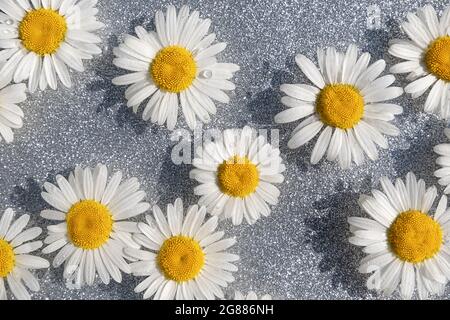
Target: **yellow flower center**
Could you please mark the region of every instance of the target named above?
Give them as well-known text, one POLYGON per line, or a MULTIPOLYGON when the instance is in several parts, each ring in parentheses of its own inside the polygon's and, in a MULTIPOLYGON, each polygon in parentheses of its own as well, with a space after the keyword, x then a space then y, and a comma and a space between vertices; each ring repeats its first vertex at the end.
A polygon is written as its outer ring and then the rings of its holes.
POLYGON ((399 259, 412 263, 419 263, 434 256, 439 250, 443 241, 442 229, 439 224, 428 215, 416 210, 411 210, 402 213, 397 217, 388 230, 388 242, 391 249, 399 259))
POLYGON ((450 36, 443 36, 438 38, 430 44, 427 51, 425 55, 424 61, 426 65, 429 72, 430 72, 440 79, 450 82, 450 36))
POLYGON ((160 50, 156 55, 150 66, 150 73, 153 80, 157 87, 166 91, 174 93, 178 93, 186 89, 191 85, 195 78, 197 69, 196 63, 191 52, 184 48, 179 46, 170 46, 160 50))
POLYGON ((51 54, 56 52, 60 45, 64 41, 67 31, 67 24, 65 18, 53 10, 40 8, 42 9, 33 10, 28 12, 20 23, 19 28, 19 38, 22 42, 23 46, 30 51, 42 56, 47 54, 51 54))
POLYGON ((363 115, 364 109, 364 100, 359 90, 355 86, 347 84, 328 84, 320 92, 316 100, 316 110, 323 122, 330 126, 344 129, 348 129, 354 127, 359 122, 363 115))
POLYGON ((67 215, 67 229, 68 235, 74 245, 84 249, 95 249, 100 247, 109 239, 112 229, 113 221, 112 216, 107 207, 98 202, 91 200, 82 200, 71 207, 67 215))
POLYGON ((217 175, 219 188, 220 188, 222 192, 230 196, 244 198, 255 191, 259 183, 259 172, 255 164, 254 164, 246 157, 242 158, 235 156, 229 160, 224 162, 218 166, 217 175))
POLYGON ((189 237, 181 236, 174 236, 164 241, 163 245, 161 247, 157 257, 157 261, 160 268, 166 278, 178 282, 182 282, 194 279, 200 272, 205 262, 204 253, 198 242, 189 237))
POLYGON ((3 278, 7 276, 13 269, 15 265, 15 255, 12 247, 9 243, 4 240, 0 239, 0 278, 3 278))

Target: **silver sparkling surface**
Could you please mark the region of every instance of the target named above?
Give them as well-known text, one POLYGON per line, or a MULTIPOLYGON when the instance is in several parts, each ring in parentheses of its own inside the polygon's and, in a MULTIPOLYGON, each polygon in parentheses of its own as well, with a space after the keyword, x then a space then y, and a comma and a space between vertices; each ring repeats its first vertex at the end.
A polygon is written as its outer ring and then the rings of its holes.
MULTIPOLYGON (((221 224, 229 236, 237 236, 238 242, 232 250, 241 256, 235 282, 229 286, 228 295, 235 289, 245 292, 253 290, 259 294, 268 293, 276 299, 383 299, 365 288, 366 275, 360 275, 356 269, 363 252, 348 243, 347 216, 363 215, 356 202, 359 195, 379 186, 378 179, 385 174, 390 177, 403 176, 411 169, 429 184, 437 184, 432 174, 436 167, 433 146, 444 141, 443 129, 446 123, 422 112, 423 99, 413 100, 404 95, 398 101, 406 111, 394 121, 402 131, 401 136, 390 139, 390 150, 382 152, 377 163, 367 161, 363 166, 346 171, 340 170, 337 165, 323 162, 313 167, 308 162, 312 146, 292 151, 287 149, 286 144, 294 125, 281 127, 281 150, 287 165, 286 177, 279 205, 273 209, 272 215, 251 226, 244 224, 234 228, 228 221, 221 224)), ((149 202, 164 205, 178 197, 191 204, 198 200, 192 193, 194 183, 188 177, 190 165, 173 165, 170 156, 173 143, 166 129, 145 122, 126 107, 123 88, 114 87, 110 82, 113 77, 123 73, 112 65, 112 48, 118 44, 124 33, 132 33, 136 24, 151 28, 155 11, 165 7, 170 1, 136 0, 99 0, 99 19, 108 26, 101 32, 103 54, 86 64, 86 73, 73 73, 74 88, 34 94, 23 106, 26 125, 16 132, 14 144, 0 146, 0 201, 2 210, 10 206, 20 213, 29 212, 32 216, 32 223, 46 228, 47 223, 38 214, 46 205, 39 195, 45 180, 53 181, 57 173, 67 174, 76 164, 93 165, 99 162, 124 171, 125 175, 139 177, 149 202)), ((172 1, 177 7, 186 3, 201 12, 201 16, 213 19, 213 29, 219 40, 228 42, 228 48, 220 55, 220 60, 239 64, 242 68, 233 79, 237 86, 229 105, 220 105, 213 121, 203 128, 218 128, 241 127, 246 124, 259 128, 279 128, 273 122, 273 116, 281 110, 279 85, 283 83, 307 81, 294 64, 295 53, 302 53, 315 60, 316 47, 333 45, 341 49, 354 42, 376 59, 385 58, 390 66, 394 62, 387 54, 388 40, 394 37, 403 37, 398 22, 405 18, 407 12, 430 2, 440 12, 444 7, 444 1, 383 0, 379 1, 355 0, 234 0, 194 1, 172 1), (380 16, 380 25, 374 29, 368 28, 368 22, 377 22, 376 16, 380 16)), ((126 276, 121 284, 96 284, 78 291, 66 288, 62 276, 62 268, 36 272, 40 279, 42 290, 33 295, 33 299, 141 299, 132 289, 143 279, 126 276)), ((406 86, 405 77, 398 77, 397 85, 406 86)), ((450 297, 449 289, 443 298, 450 297)), ((178 127, 187 127, 182 121, 178 127)))

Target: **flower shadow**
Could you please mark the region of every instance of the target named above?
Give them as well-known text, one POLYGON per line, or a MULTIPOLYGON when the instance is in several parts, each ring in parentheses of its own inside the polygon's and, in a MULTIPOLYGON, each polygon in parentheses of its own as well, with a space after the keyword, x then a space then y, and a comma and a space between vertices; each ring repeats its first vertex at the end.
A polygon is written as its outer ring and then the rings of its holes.
MULTIPOLYGON (((351 216, 360 216, 360 211, 357 201, 359 194, 344 188, 342 182, 336 187, 336 193, 330 195, 314 203, 313 207, 323 215, 317 216, 312 216, 305 219, 305 224, 310 231, 306 236, 306 243, 309 243, 314 251, 323 257, 318 267, 321 272, 332 272, 332 286, 336 288, 340 287, 347 291, 352 298, 365 298, 367 295, 364 276, 357 271, 359 261, 363 256, 362 251, 348 242, 349 230, 347 218, 351 216)), ((364 181, 364 185, 370 186, 370 177, 364 181)))
POLYGON ((392 18, 386 19, 385 25, 383 29, 369 29, 365 31, 364 36, 366 40, 363 42, 368 44, 362 48, 364 52, 370 52, 371 56, 375 59, 385 59, 389 67, 392 65, 392 57, 388 53, 389 43, 390 39, 401 37, 401 33, 399 25, 397 21, 392 18))
POLYGON ((251 92, 246 92, 246 98, 250 101, 247 105, 247 109, 250 111, 252 121, 257 124, 267 126, 275 126, 274 119, 275 115, 285 109, 281 102, 281 98, 284 94, 280 90, 280 85, 288 83, 309 83, 308 79, 302 74, 296 65, 293 57, 286 58, 285 69, 280 69, 272 68, 267 61, 263 62, 263 67, 257 77, 270 81, 270 87, 255 94, 251 92))
POLYGON ((26 181, 25 186, 14 186, 10 198, 13 204, 19 207, 24 209, 26 212, 39 214, 38 213, 46 208, 46 203, 41 196, 42 191, 41 186, 35 179, 31 178, 27 178, 26 181))
MULTIPOLYGON (((119 69, 113 64, 114 56, 113 49, 120 44, 119 38, 115 35, 111 35, 108 39, 102 55, 98 60, 94 68, 98 79, 93 81, 86 86, 89 91, 102 93, 102 101, 97 105, 96 113, 109 113, 112 108, 118 105, 118 109, 115 115, 115 119, 119 127, 130 127, 134 130, 136 134, 141 134, 145 133, 148 127, 155 128, 155 126, 143 120, 140 113, 134 113, 131 109, 126 106, 125 92, 126 86, 116 86, 112 84, 112 79, 120 75, 124 75, 124 71, 119 69)), ((139 25, 143 25, 145 21, 145 17, 139 17, 130 23, 129 33, 134 34, 134 28, 139 25)))
POLYGON ((281 99, 284 95, 280 88, 281 84, 310 83, 304 74, 302 74, 295 62, 294 57, 288 57, 285 63, 286 69, 272 69, 268 62, 264 62, 263 72, 260 76, 264 78, 270 77, 270 87, 253 95, 251 92, 247 92, 247 99, 251 101, 247 104, 247 108, 251 115, 252 121, 260 126, 279 129, 279 147, 281 152, 289 163, 295 163, 303 172, 307 171, 309 159, 309 155, 307 151, 303 152, 303 148, 312 149, 312 146, 308 145, 296 150, 292 150, 286 147, 288 142, 294 129, 303 119, 291 123, 281 124, 275 124, 274 117, 279 113, 287 108, 281 103, 281 99))
POLYGON ((197 196, 194 195, 193 190, 196 185, 195 181, 189 178, 189 172, 193 167, 189 164, 175 164, 172 158, 172 146, 169 146, 160 170, 161 173, 158 179, 157 186, 159 197, 157 202, 164 206, 169 203, 173 203, 176 198, 181 198, 185 204, 185 206, 195 204, 198 200, 197 196))
POLYGON ((252 117, 252 121, 258 124, 270 126, 274 124, 274 120, 275 115, 285 109, 281 103, 282 92, 280 90, 280 86, 285 83, 293 83, 295 77, 290 73, 283 70, 273 70, 273 76, 271 80, 270 87, 260 92, 253 96, 250 92, 247 92, 247 97, 250 101, 247 106, 248 109, 252 117))
MULTIPOLYGON (((23 185, 18 185, 14 186, 12 191, 9 196, 10 199, 13 205, 24 211, 23 213, 26 213, 30 215, 30 219, 29 226, 34 225, 41 225, 42 221, 40 217, 40 212, 45 209, 50 209, 50 207, 47 203, 42 197, 41 194, 43 190, 43 183, 39 183, 36 179, 32 177, 27 177, 23 185)), ((53 171, 48 174, 45 180, 55 184, 55 177, 57 173, 53 171)), ((71 170, 67 169, 59 173, 60 174, 67 177, 71 170)))
POLYGON ((426 116, 431 118, 423 124, 419 129, 409 133, 407 137, 404 137, 407 144, 407 148, 396 150, 392 152, 393 164, 398 177, 403 177, 410 171, 414 172, 418 178, 424 179, 428 185, 437 185, 433 173, 438 167, 436 164, 436 159, 440 156, 436 154, 433 149, 438 143, 447 143, 447 140, 444 134, 445 123, 439 120, 434 116, 426 116))

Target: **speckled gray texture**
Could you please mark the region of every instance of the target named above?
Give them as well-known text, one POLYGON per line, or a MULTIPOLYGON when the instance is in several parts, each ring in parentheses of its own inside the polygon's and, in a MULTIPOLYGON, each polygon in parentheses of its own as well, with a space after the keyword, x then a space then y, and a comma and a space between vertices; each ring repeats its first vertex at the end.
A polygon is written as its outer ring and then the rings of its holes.
MULTIPOLYGON (((395 121, 402 132, 399 137, 389 139, 391 149, 382 152, 378 163, 366 162, 363 166, 342 172, 336 164, 323 162, 313 167, 308 162, 312 146, 290 151, 285 146, 295 124, 281 127, 281 151, 288 167, 279 205, 274 208, 271 217, 259 220, 254 226, 242 225, 234 228, 228 221, 220 225, 231 236, 237 236, 238 242, 232 250, 241 256, 235 282, 229 288, 229 295, 234 288, 244 292, 270 293, 275 299, 364 299, 381 298, 365 289, 366 276, 358 274, 356 269, 363 252, 347 242, 348 232, 346 217, 363 214, 356 203, 359 195, 379 186, 378 181, 382 175, 403 176, 410 170, 434 185, 435 156, 432 151, 433 146, 444 141, 444 122, 422 112, 423 99, 413 101, 406 95, 398 100, 406 112, 395 121)), ((170 1, 132 0, 99 0, 99 19, 107 25, 101 33, 104 54, 87 63, 85 73, 73 73, 74 88, 34 94, 24 105, 25 126, 16 132, 14 144, 0 146, 0 209, 10 206, 18 211, 33 214, 32 223, 45 227, 47 222, 37 216, 46 205, 40 197, 42 185, 48 178, 51 182, 58 173, 67 174, 77 164, 104 163, 115 169, 122 169, 127 177, 137 176, 151 203, 159 203, 163 206, 179 197, 192 204, 197 200, 192 194, 193 182, 188 179, 189 165, 176 166, 169 157, 173 146, 168 130, 144 122, 125 107, 124 88, 113 87, 111 79, 122 72, 112 65, 112 48, 117 45, 124 33, 131 33, 134 27, 141 24, 151 29, 155 11, 165 7, 170 1)), ((250 1, 224 0, 204 1, 172 1, 177 7, 185 3, 201 12, 201 16, 211 18, 219 40, 229 42, 219 60, 239 64, 241 69, 234 78, 237 87, 229 105, 220 105, 218 113, 206 128, 241 127, 246 124, 259 128, 278 128, 273 122, 273 116, 281 110, 279 86, 283 83, 307 81, 294 64, 295 53, 302 53, 315 60, 316 47, 334 45, 341 49, 353 42, 377 58, 385 58, 391 66, 393 62, 386 52, 389 38, 402 36, 398 25, 408 12, 429 2, 441 11, 445 4, 442 0, 429 1, 395 0, 368 1, 364 0, 258 0, 250 1), (376 3, 381 11, 381 30, 367 29, 367 7, 376 3)), ((62 268, 37 271, 43 289, 32 297, 36 299, 141 299, 132 289, 143 279, 126 276, 122 284, 99 284, 76 291, 67 289, 62 279, 62 268)), ((401 76, 396 84, 406 86, 406 81, 401 76)), ((449 289, 444 298, 450 297, 449 289)))

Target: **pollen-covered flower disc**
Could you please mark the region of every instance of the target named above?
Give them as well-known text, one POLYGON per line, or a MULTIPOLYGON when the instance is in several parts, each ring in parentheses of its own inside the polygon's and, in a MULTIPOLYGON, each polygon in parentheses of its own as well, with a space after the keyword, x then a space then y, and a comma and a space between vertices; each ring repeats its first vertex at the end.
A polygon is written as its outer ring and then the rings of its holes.
POLYGON ((27 97, 26 96, 26 86, 23 84, 15 84, 4 87, 0 87, 0 141, 3 139, 6 143, 10 143, 13 141, 14 137, 13 129, 17 129, 22 127, 24 114, 21 108, 17 104, 25 101, 27 97))
POLYGON ((231 262, 237 261, 240 257, 225 251, 237 241, 233 238, 223 240, 224 232, 216 230, 218 223, 218 217, 211 217, 205 221, 206 209, 196 205, 189 207, 185 217, 183 211, 183 204, 181 199, 177 199, 174 204, 167 204, 167 215, 164 215, 158 206, 153 206, 153 216, 146 215, 147 223, 139 223, 138 227, 141 232, 132 236, 135 242, 143 246, 144 250, 125 248, 125 253, 141 261, 129 264, 135 276, 145 276, 146 278, 135 288, 135 292, 143 292, 143 299, 151 298, 165 300, 190 300, 194 299, 201 300, 225 297, 222 289, 235 280, 231 272, 237 271, 237 267, 231 262))
POLYGON ((430 211, 437 195, 437 189, 433 186, 427 189, 423 180, 417 180, 414 174, 410 172, 406 176, 406 181, 399 179, 395 180, 395 185, 386 177, 381 178, 381 185, 384 191, 372 190, 372 196, 362 195, 359 200, 359 204, 372 219, 360 217, 352 217, 348 219, 353 236, 349 240, 352 244, 364 247, 363 251, 368 255, 362 259, 359 269, 361 273, 372 273, 367 282, 367 287, 389 296, 399 287, 401 296, 407 299, 411 298, 416 288, 419 298, 425 299, 431 294, 441 295, 445 291, 445 286, 450 278, 450 245, 448 239, 450 228, 450 212, 447 208, 447 199, 445 195, 441 197, 433 216, 430 211))
POLYGON ((224 131, 220 138, 206 143, 196 151, 196 155, 193 161, 194 168, 190 173, 190 178, 196 180, 201 184, 194 189, 194 193, 200 197, 198 204, 206 207, 209 213, 225 218, 230 218, 235 225, 241 224, 244 217, 249 224, 253 224, 262 216, 268 216, 271 211, 269 205, 277 205, 280 191, 275 185, 285 181, 282 173, 285 169, 279 150, 268 143, 263 135, 257 136, 256 130, 247 127, 241 129, 229 129, 224 131))
POLYGON ((230 63, 219 63, 215 56, 226 48, 226 43, 214 43, 216 37, 214 33, 207 34, 212 21, 200 18, 198 11, 190 12, 188 6, 183 6, 178 13, 173 5, 169 5, 165 16, 162 11, 158 11, 155 16, 155 22, 156 32, 148 32, 142 27, 136 27, 135 31, 137 36, 126 35, 124 41, 119 47, 114 49, 116 57, 114 63, 117 67, 133 72, 113 79, 114 85, 130 85, 125 93, 125 98, 129 101, 127 105, 137 112, 139 107, 143 102, 147 101, 142 115, 143 119, 162 125, 166 124, 168 129, 172 130, 176 125, 180 106, 189 128, 194 129, 198 119, 204 123, 210 122, 210 115, 216 113, 216 108, 214 100, 224 103, 229 103, 229 98, 225 91, 234 90, 235 86, 230 80, 239 67, 230 63))
POLYGON ((393 73, 409 73, 407 79, 412 82, 405 87, 405 92, 411 94, 413 98, 417 98, 421 96, 431 88, 425 103, 424 108, 424 112, 434 113, 445 119, 450 119, 450 102, 449 98, 450 82, 450 6, 445 9, 440 19, 432 6, 428 5, 417 10, 417 13, 408 13, 407 18, 407 22, 402 23, 401 27, 410 40, 404 40, 396 39, 392 41, 389 50, 390 54, 401 59, 406 60, 391 67, 390 71, 393 73))
POLYGON ((26 214, 20 216, 14 222, 14 210, 8 209, 0 216, 0 300, 5 300, 8 298, 7 287, 14 297, 19 300, 31 300, 28 290, 35 292, 40 291, 40 286, 38 281, 34 275, 28 270, 33 269, 49 268, 49 262, 42 258, 30 254, 43 246, 42 241, 32 241, 42 233, 42 229, 38 227, 34 227, 29 229, 25 229, 31 217, 26 214))
POLYGON ((95 30, 102 28, 103 24, 96 19, 97 10, 96 6, 97 0, 0 0, 0 15, 2 23, 0 25, 0 52, 0 88, 13 80, 17 83, 28 80, 29 92, 33 92, 39 87, 42 91, 49 87, 56 90, 58 83, 58 78, 65 87, 71 87, 72 83, 69 72, 69 68, 80 72, 84 71, 82 60, 92 59, 93 55, 102 53, 97 43, 101 42, 100 38, 94 34, 95 30))
POLYGON ((267 294, 264 295, 258 298, 257 294, 253 291, 248 292, 247 296, 239 291, 235 291, 234 300, 272 300, 272 299, 271 295, 267 294))
POLYGON ((399 130, 388 121, 393 120, 395 115, 402 113, 402 106, 385 102, 400 96, 403 92, 402 88, 391 86, 396 79, 391 75, 380 76, 385 68, 386 64, 384 60, 379 60, 370 65, 370 53, 363 53, 358 57, 358 50, 356 46, 350 45, 345 53, 337 52, 335 48, 319 49, 317 54, 318 58, 319 70, 311 60, 301 54, 296 56, 296 63, 313 85, 301 84, 283 84, 280 90, 287 94, 280 101, 288 108, 275 116, 275 123, 287 123, 299 120, 304 118, 294 130, 288 144, 288 148, 295 149, 306 144, 318 135, 316 142, 311 155, 311 164, 317 164, 325 155, 328 161, 337 161, 342 168, 349 168, 352 160, 357 166, 364 162, 364 153, 373 161, 378 159, 377 145, 385 150, 389 145, 384 135, 394 136, 399 134, 399 130))
POLYGON ((130 273, 130 268, 124 258, 131 260, 123 251, 124 247, 140 248, 132 239, 131 232, 138 232, 137 223, 126 220, 147 211, 150 205, 142 200, 145 198, 145 192, 139 190, 140 185, 137 178, 131 178, 121 183, 123 174, 119 171, 115 172, 108 182, 108 174, 107 167, 99 164, 95 169, 78 167, 69 175, 68 180, 60 175, 56 176, 57 186, 47 182, 44 185, 46 192, 42 192, 43 199, 56 209, 41 211, 41 217, 51 220, 55 220, 59 224, 48 226, 48 235, 44 242, 47 246, 42 251, 46 254, 59 250, 53 261, 53 267, 58 267, 64 263, 64 277, 69 285, 79 289, 83 284, 92 285, 97 273, 103 283, 108 284, 111 278, 117 282, 121 282, 122 276, 121 272, 130 273))

